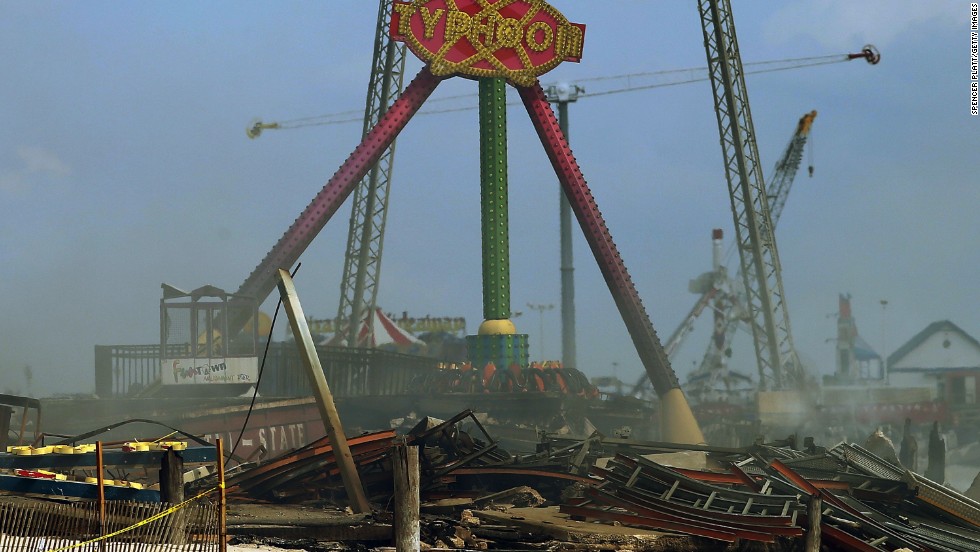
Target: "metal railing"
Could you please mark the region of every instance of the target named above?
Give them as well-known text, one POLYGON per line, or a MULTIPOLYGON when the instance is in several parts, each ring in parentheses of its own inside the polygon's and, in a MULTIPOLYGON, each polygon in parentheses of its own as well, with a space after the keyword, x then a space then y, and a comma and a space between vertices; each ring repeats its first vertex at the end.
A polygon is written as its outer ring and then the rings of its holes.
POLYGON ((99 505, 96 501, 65 504, 44 502, 18 502, 0 503, 0 551, 65 551, 98 549, 98 542, 107 542, 106 549, 117 549, 109 543, 139 543, 139 550, 150 552, 178 551, 183 552, 206 552, 219 550, 219 506, 207 500, 198 500, 179 509, 170 504, 121 501, 112 501, 105 504, 105 527, 101 527, 99 505), (101 540, 101 535, 110 535, 119 533, 101 540))
MULTIPOLYGON (((317 346, 317 352, 332 393, 338 397, 377 395, 395 395, 409 393, 412 380, 437 370, 438 359, 375 349, 317 346)), ((143 345, 113 346, 100 345, 95 347, 96 394, 103 398, 135 396, 156 385, 161 380, 160 345, 143 345)), ((277 342, 270 345, 259 389, 261 395, 267 397, 303 397, 312 395, 308 379, 295 345, 290 342, 277 342)), ((219 388, 215 385, 215 393, 220 394, 219 388)))

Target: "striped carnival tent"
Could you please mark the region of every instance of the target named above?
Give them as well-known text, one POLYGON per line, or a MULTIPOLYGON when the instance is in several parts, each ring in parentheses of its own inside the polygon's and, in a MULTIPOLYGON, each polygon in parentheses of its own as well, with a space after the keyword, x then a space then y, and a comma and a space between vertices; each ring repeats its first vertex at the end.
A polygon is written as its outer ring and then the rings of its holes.
MULTIPOLYGON (((399 326, 384 313, 381 308, 376 308, 370 317, 362 322, 357 339, 359 347, 394 349, 400 352, 412 352, 416 353, 423 352, 426 347, 426 343, 399 326)), ((338 332, 327 341, 326 345, 346 345, 344 334, 338 332)))

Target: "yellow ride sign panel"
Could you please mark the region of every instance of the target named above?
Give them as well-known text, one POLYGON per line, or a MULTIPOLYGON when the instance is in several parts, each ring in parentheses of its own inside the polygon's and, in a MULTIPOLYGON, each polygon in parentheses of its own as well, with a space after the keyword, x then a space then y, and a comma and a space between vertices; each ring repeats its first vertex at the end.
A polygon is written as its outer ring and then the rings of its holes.
POLYGON ((393 39, 405 42, 413 53, 428 64, 431 72, 437 76, 460 75, 470 77, 504 78, 518 85, 529 86, 540 76, 565 61, 580 61, 582 54, 585 26, 569 22, 560 12, 542 0, 415 0, 394 2, 390 32, 393 39))

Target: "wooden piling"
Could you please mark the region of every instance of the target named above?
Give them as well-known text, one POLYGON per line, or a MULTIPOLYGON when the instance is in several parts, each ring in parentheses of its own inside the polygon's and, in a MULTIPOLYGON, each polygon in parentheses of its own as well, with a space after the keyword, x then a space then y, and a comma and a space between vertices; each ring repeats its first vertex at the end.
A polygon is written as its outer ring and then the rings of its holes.
POLYGON ((161 456, 160 483, 161 502, 175 504, 183 503, 184 497, 183 468, 183 459, 177 452, 170 448, 161 456))
MULTIPOLYGON (((7 450, 11 417, 14 411, 13 408, 4 405, 0 405, 0 451, 4 452, 7 450)), ((26 419, 26 415, 22 417, 26 419)), ((23 430, 20 434, 23 435, 23 430)))
POLYGON ((817 494, 810 497, 808 508, 808 529, 805 540, 804 552, 820 552, 821 542, 822 497, 817 494))
POLYGON ((408 446, 403 442, 392 447, 390 456, 393 468, 394 488, 394 497, 393 501, 394 513, 393 525, 396 550, 400 552, 414 552, 420 550, 420 476, 418 447, 408 446))
MULTIPOLYGON (((103 447, 101 441, 96 441, 96 467, 97 473, 96 477, 99 514, 99 538, 106 534, 106 506, 105 489, 104 470, 103 447)), ((105 541, 100 539, 99 544, 100 550, 105 550, 105 541)))
POLYGON ((219 485, 219 512, 218 516, 219 528, 219 552, 227 552, 227 544, 228 538, 226 512, 226 489, 225 478, 224 453, 222 439, 216 439, 217 459, 217 469, 219 485))

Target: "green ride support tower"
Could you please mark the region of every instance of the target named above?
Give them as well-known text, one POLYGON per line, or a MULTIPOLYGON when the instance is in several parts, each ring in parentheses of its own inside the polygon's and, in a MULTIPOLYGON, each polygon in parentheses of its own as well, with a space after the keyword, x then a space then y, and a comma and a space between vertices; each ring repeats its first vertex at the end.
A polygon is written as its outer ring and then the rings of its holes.
POLYGON ((518 333, 510 317, 509 237, 506 112, 506 81, 500 78, 479 78, 479 102, 481 165, 481 208, 483 295, 483 320, 476 335, 467 336, 469 358, 475 368, 480 369, 492 362, 499 371, 515 365, 524 368, 528 366, 528 335, 518 333))

